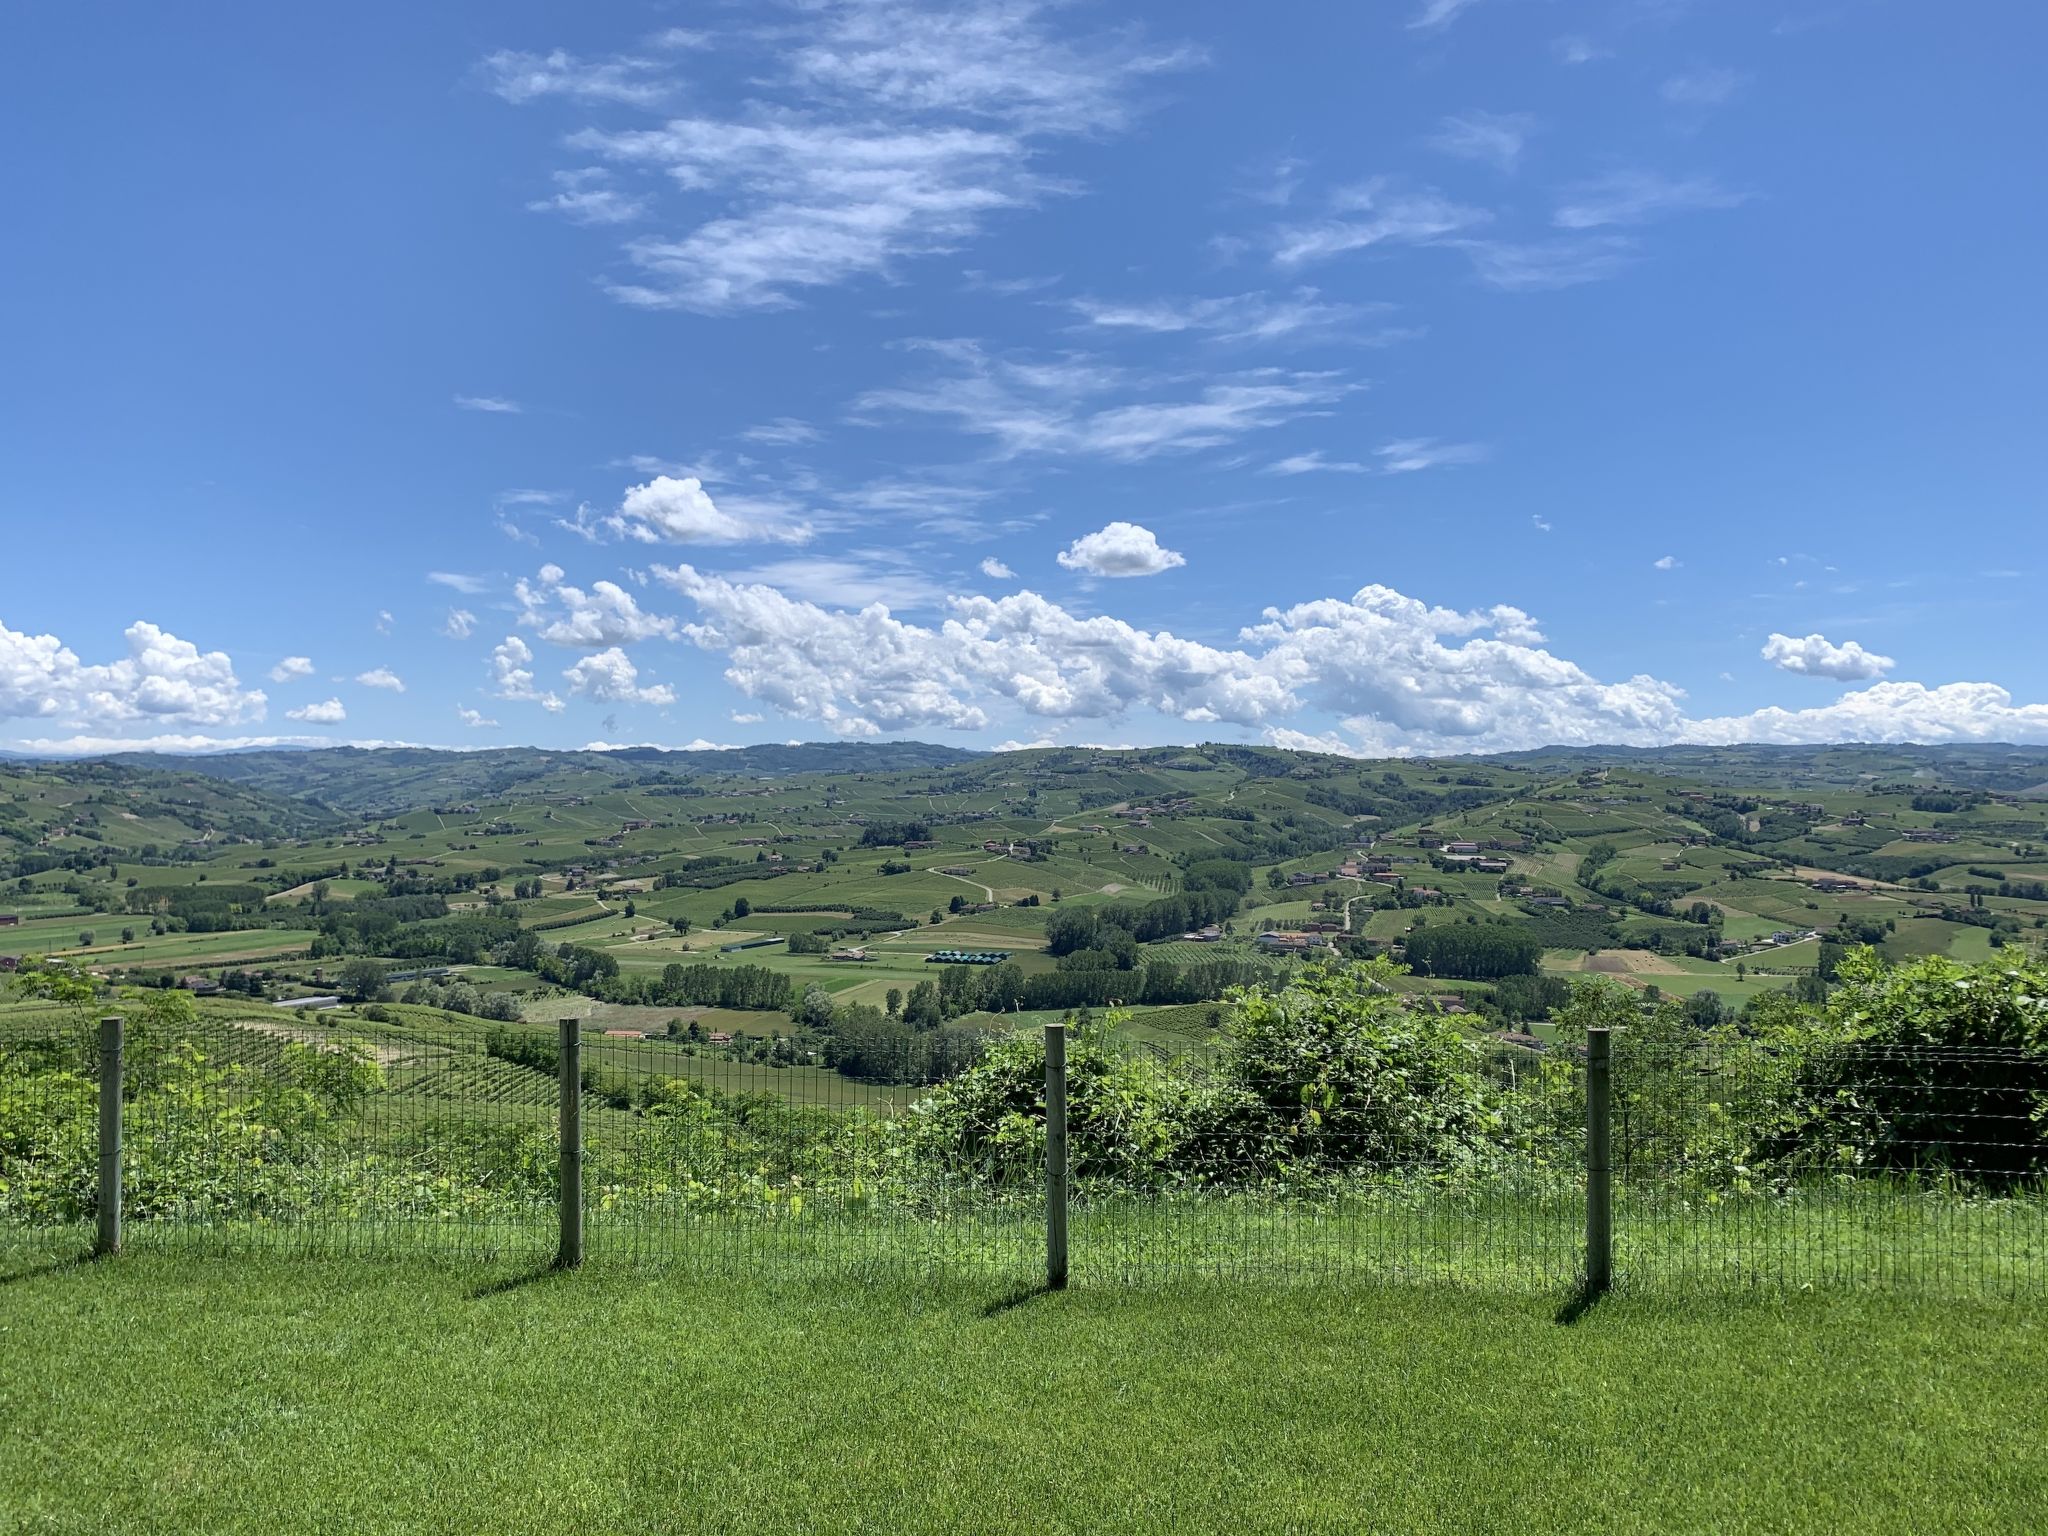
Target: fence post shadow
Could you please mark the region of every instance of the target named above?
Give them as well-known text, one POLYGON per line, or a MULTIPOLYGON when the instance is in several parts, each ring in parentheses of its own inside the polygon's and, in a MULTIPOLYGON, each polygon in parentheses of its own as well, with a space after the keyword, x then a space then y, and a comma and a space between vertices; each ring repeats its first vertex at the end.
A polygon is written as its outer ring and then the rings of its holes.
POLYGON ((1606 1284, 1596 1284, 1590 1277, 1582 1277, 1554 1315, 1554 1323, 1563 1326, 1573 1326, 1597 1305, 1610 1292, 1606 1284))
POLYGON ((89 1250, 82 1250, 68 1256, 44 1260, 18 1268, 10 1267, 0 1270, 0 1286, 21 1283, 70 1270, 83 1268, 93 1263, 100 1256, 89 1250))
POLYGON ((468 1293, 468 1300, 481 1300, 564 1277, 572 1272, 571 1267, 563 1264, 558 1260, 548 1260, 512 1274, 473 1287, 468 1293))
POLYGON ((1062 1288, 1052 1285, 1043 1279, 1018 1283, 982 1307, 981 1314, 984 1318, 993 1318, 1024 1306, 1041 1297, 1049 1295, 1062 1288))

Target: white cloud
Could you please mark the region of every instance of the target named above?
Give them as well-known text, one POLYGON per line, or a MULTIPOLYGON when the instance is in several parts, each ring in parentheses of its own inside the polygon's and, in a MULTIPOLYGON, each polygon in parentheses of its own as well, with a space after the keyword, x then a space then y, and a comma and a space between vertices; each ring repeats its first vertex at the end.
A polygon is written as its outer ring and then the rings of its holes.
POLYGON ((1382 176, 1341 190, 1332 197, 1330 214, 1319 220, 1283 226, 1274 234, 1273 261, 1284 268, 1382 244, 1429 244, 1488 221, 1492 215, 1483 210, 1459 204, 1432 190, 1404 191, 1382 176))
POLYGON ((1931 744, 1950 742, 2048 743, 2048 705, 2015 705, 2008 690, 1986 682, 1957 682, 1931 688, 1916 682, 1881 682, 1863 690, 1846 693, 1832 704, 1794 711, 1771 707, 1745 715, 1690 722, 1683 739, 1714 744, 1749 741, 1793 744, 1831 742, 1911 742, 1931 744))
POLYGON ((1735 71, 1721 67, 1703 67, 1666 78, 1660 87, 1660 94, 1666 102, 1676 106, 1697 109, 1706 109, 1724 104, 1738 94, 1746 82, 1745 77, 1735 71))
POLYGON ((587 591, 565 584, 563 568, 550 564, 541 568, 534 583, 522 578, 515 583, 514 595, 522 610, 520 622, 536 629, 543 640, 566 647, 595 649, 657 638, 673 638, 677 630, 674 619, 644 612, 630 593, 612 581, 599 580, 587 591))
POLYGON ((1442 443, 1432 438, 1394 440, 1374 450, 1374 455, 1382 461, 1381 472, 1389 475, 1419 472, 1439 467, 1469 464, 1484 461, 1488 450, 1481 444, 1442 443))
POLYGON ((313 675, 315 668, 310 658, 299 656, 290 656, 283 659, 270 670, 269 677, 273 682, 282 683, 313 675))
POLYGON ((796 418, 781 417, 748 429, 740 435, 747 441, 770 446, 790 446, 810 444, 819 441, 822 436, 818 429, 796 418))
POLYGON ((486 590, 488 583, 484 577, 454 572, 430 571, 425 578, 430 582, 448 587, 464 595, 476 595, 486 590))
POLYGON ((1371 473, 1371 467, 1360 462, 1329 460, 1321 449, 1284 457, 1266 466, 1266 472, 1288 476, 1320 472, 1355 473, 1371 473))
POLYGON ((725 679, 743 694, 849 737, 932 727, 980 730, 1006 711, 1045 720, 1111 719, 1146 710, 1178 722, 1260 728, 1271 739, 1371 755, 1520 749, 1552 744, 1861 740, 2048 740, 2048 705, 2014 706, 2005 691, 1989 684, 1882 684, 1819 709, 1693 720, 1682 711, 1683 690, 1648 675, 1608 683, 1548 651, 1538 622, 1511 604, 1464 611, 1429 606, 1383 586, 1267 612, 1226 649, 1107 617, 1082 618, 1034 593, 954 599, 948 619, 933 628, 905 623, 877 604, 857 612, 798 602, 769 587, 742 585, 686 567, 656 573, 695 603, 700 618, 684 628, 689 640, 726 658, 725 679), (1304 730, 1290 718, 1311 711, 1338 719, 1342 730, 1304 730))
POLYGON ((633 222, 648 213, 649 203, 644 198, 621 191, 614 185, 612 173, 601 167, 583 167, 552 173, 557 190, 552 196, 531 201, 526 205, 529 211, 559 213, 574 223, 589 226, 609 226, 633 222))
POLYGON ((457 408, 468 411, 492 414, 522 414, 524 408, 519 402, 502 397, 486 396, 469 396, 458 394, 452 398, 457 408))
POLYGON ((1212 375, 1191 398, 1182 382, 1172 380, 1179 397, 1105 406, 1096 402, 1111 390, 1129 391, 1138 384, 1119 370, 1081 357, 1046 362, 991 356, 974 343, 946 343, 926 346, 958 364, 960 369, 927 385, 869 391, 855 403, 862 413, 907 412, 950 418, 964 433, 991 438, 1004 458, 1030 453, 1098 456, 1127 461, 1218 446, 1248 434, 1320 413, 1356 388, 1330 373, 1264 368, 1212 375))
POLYGON ((979 568, 982 574, 994 580, 1013 580, 1016 573, 997 557, 990 556, 984 558, 980 563, 979 568))
POLYGON ((1633 259, 1637 248, 1631 239, 1616 234, 1521 243, 1472 240, 1456 242, 1471 262, 1476 276, 1488 286, 1511 292, 1556 290, 1611 278, 1626 268, 1633 259))
POLYGON ((1553 524, 1538 514, 1531 514, 1531 522, 1536 531, 1547 534, 1553 531, 1553 524))
POLYGON ((1004 753, 1054 748, 1059 744, 1047 737, 1028 741, 1011 739, 1000 742, 989 750, 997 753, 1004 753))
POLYGON ((457 705, 455 711, 458 718, 464 726, 473 729, 495 728, 498 724, 496 720, 485 716, 479 711, 466 706, 457 705))
POLYGON ((658 62, 629 57, 598 61, 583 60, 558 49, 545 54, 502 50, 485 57, 479 69, 488 88, 510 103, 521 104, 551 96, 640 107, 656 107, 668 96, 670 87, 660 76, 658 62))
POLYGON ((243 689, 225 652, 206 652, 144 620, 123 631, 129 654, 108 664, 85 664, 55 636, 19 634, 0 624, 0 718, 58 719, 68 724, 99 727, 140 719, 213 726, 263 718, 268 701, 261 691, 243 689))
POLYGON ((932 606, 942 600, 946 591, 917 561, 883 550, 854 551, 843 557, 799 556, 770 561, 729 573, 732 580, 769 585, 807 599, 843 605, 863 605, 878 602, 897 608, 932 606))
POLYGON ((1429 142, 1438 151, 1459 158, 1483 162, 1504 173, 1516 171, 1529 138, 1536 130, 1536 119, 1528 113, 1496 113, 1477 111, 1445 118, 1439 131, 1429 142))
POLYGON ((760 724, 764 717, 758 712, 732 712, 729 717, 733 723, 744 725, 760 724))
POLYGON ((346 710, 339 698, 331 698, 325 701, 286 711, 286 718, 293 721, 315 724, 336 724, 346 720, 346 710))
POLYGON ((387 667, 378 667, 356 675, 354 680, 358 685, 374 689, 402 693, 406 691, 404 681, 387 667))
POLYGON ((1059 552, 1056 558, 1061 567, 1100 577, 1133 577, 1157 575, 1185 564, 1185 556, 1161 546, 1152 530, 1126 521, 1112 521, 1100 530, 1075 539, 1067 549, 1059 552))
POLYGON ((1612 57, 1612 51, 1596 44, 1586 37, 1577 35, 1566 35, 1555 39, 1552 44, 1552 54, 1563 64, 1576 66, 1612 57))
POLYGON ((725 507, 718 506, 697 477, 662 475, 628 489, 617 512, 602 519, 602 525, 615 536, 647 543, 684 543, 725 544, 749 542, 805 543, 813 536, 809 524, 791 519, 783 506, 758 501, 729 499, 725 507))
POLYGON ((443 632, 448 638, 460 640, 469 638, 473 632, 477 621, 476 615, 467 609, 451 609, 444 623, 443 632))
POLYGON ((1667 554, 1656 559, 1652 564, 1654 569, 1667 572, 1677 568, 1683 563, 1674 556, 1667 554))
POLYGON ((1410 30, 1438 31, 1447 27, 1478 0, 1424 0, 1407 25, 1410 30))
MULTIPOLYGON (((641 275, 610 290, 628 304, 716 313, 789 306, 803 290, 890 275, 906 260, 955 250, 980 236, 994 217, 1078 189, 1038 168, 1040 157, 1056 141, 1116 131, 1133 115, 1133 94, 1146 80, 1195 62, 1191 50, 1146 47, 1130 26, 1096 39, 1065 39, 1044 23, 1048 6, 1029 0, 927 5, 891 0, 827 0, 802 8, 801 25, 736 29, 704 72, 744 83, 744 105, 727 113, 700 107, 639 130, 587 129, 570 137, 570 146, 619 170, 661 179, 691 199, 694 222, 677 233, 631 239, 624 251, 641 275)), ((648 107, 670 92, 695 104, 714 99, 664 65, 630 57, 590 63, 563 55, 500 54, 484 62, 498 93, 517 103, 554 95, 648 107)))
POLYGON ((1618 171, 1568 189, 1568 199, 1555 210, 1552 223, 1561 228, 1577 230, 1606 226, 1638 224, 1665 213, 1735 208, 1746 200, 1744 195, 1726 190, 1709 178, 1674 180, 1643 171, 1618 171))
POLYGON ((538 690, 533 669, 534 653, 521 637, 513 635, 494 647, 488 661, 491 678, 491 690, 494 696, 510 701, 538 703, 550 713, 559 713, 565 706, 556 694, 538 690))
MULTIPOLYGON (((1225 343, 1272 342, 1304 336, 1326 337, 1369 312, 1372 307, 1322 300, 1314 288, 1303 287, 1286 294, 1255 292, 1213 298, 1164 298, 1120 303, 1082 296, 1067 303, 1088 325, 1105 330, 1161 334, 1200 333, 1225 343)), ((1414 335, 1413 329, 1387 331, 1355 339, 1381 343, 1414 335)))
POLYGON ((1879 677, 1896 666, 1892 658, 1871 652, 1854 640, 1836 646, 1817 632, 1798 639, 1773 631, 1760 652, 1762 657, 1781 670, 1797 674, 1844 680, 1861 680, 1879 677))
POLYGON ((640 686, 638 669, 622 649, 614 647, 583 658, 563 673, 571 694, 596 701, 667 706, 675 702, 674 690, 666 685, 640 686))

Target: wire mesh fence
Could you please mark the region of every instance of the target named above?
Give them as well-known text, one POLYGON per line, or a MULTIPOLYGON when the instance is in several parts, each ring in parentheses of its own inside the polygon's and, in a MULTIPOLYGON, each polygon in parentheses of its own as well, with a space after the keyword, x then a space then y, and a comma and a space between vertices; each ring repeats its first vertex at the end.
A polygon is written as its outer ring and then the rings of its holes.
MULTIPOLYGON (((1582 1045, 1504 1046, 1441 1030, 1330 1050, 1267 1049, 1254 1033, 1167 1056, 1085 1027, 1063 1034, 1067 1186, 1049 1197, 1046 1034, 1033 1028, 996 1041, 977 1059, 944 1059, 901 1031, 869 1043, 852 1074, 771 1044, 702 1033, 507 1024, 469 1032, 281 1012, 277 1017, 205 1015, 168 1027, 131 1013, 125 1032, 119 1114, 126 1245, 546 1261, 562 1250, 564 1058, 575 1095, 579 1243, 592 1259, 693 1264, 740 1274, 799 1270, 971 1270, 1028 1282, 1046 1273, 1051 1217, 1062 1210, 1074 1284, 1196 1275, 1414 1280, 1529 1291, 1564 1291, 1586 1276, 1588 1230, 1609 1221, 1615 1281, 1626 1286, 1859 1286, 2018 1296, 2048 1289, 2048 1061, 2029 1051, 1613 1036, 1604 1141, 1591 1134, 1600 1097, 1582 1045)), ((97 1096, 102 1064, 95 1020, 57 1007, 9 1012, 0 1033, 0 1238, 84 1243, 101 1208, 97 1096)))

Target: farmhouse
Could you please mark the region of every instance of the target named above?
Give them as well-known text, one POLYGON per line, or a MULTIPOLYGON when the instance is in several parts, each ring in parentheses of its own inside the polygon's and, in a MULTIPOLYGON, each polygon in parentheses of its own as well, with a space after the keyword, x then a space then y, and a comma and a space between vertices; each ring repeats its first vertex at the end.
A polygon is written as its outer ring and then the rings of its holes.
POLYGON ((1311 949, 1325 946, 1328 942, 1320 933, 1269 931, 1258 934, 1255 941, 1259 947, 1270 952, 1285 953, 1304 953, 1311 949))
POLYGON ((828 956, 829 960, 855 962, 866 961, 869 957, 865 946, 849 946, 831 950, 828 956))

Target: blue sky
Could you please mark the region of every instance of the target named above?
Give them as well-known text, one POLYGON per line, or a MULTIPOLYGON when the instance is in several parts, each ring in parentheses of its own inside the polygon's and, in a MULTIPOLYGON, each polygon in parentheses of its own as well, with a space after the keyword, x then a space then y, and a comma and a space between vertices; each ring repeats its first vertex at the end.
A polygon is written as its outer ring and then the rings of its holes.
POLYGON ((2044 103, 2035 81, 2048 15, 2018 0, 1951 9, 1875 0, 1418 0, 1282 6, 817 0, 817 4, 39 7, 10 12, 0 94, 9 140, 0 493, 13 577, 0 588, 0 746, 58 749, 295 740, 563 746, 909 736, 968 745, 1258 740, 1380 754, 1591 742, 2048 739, 2048 655, 2036 644, 2044 550, 2044 103))

